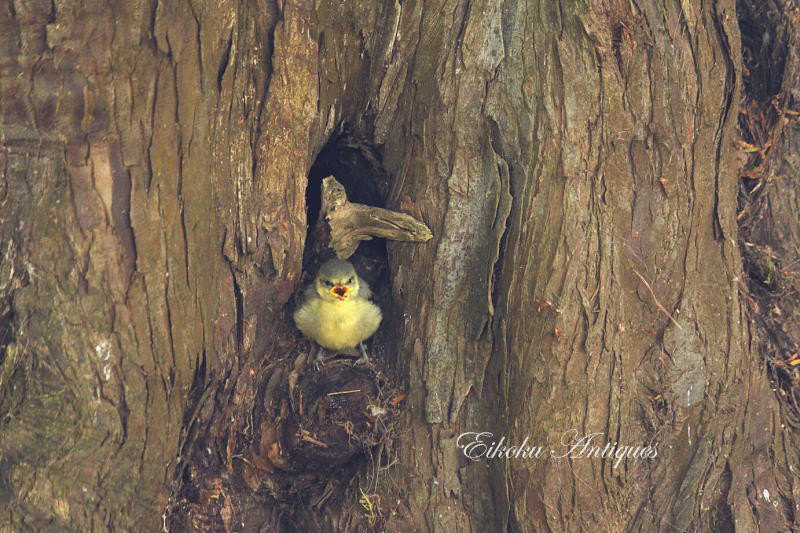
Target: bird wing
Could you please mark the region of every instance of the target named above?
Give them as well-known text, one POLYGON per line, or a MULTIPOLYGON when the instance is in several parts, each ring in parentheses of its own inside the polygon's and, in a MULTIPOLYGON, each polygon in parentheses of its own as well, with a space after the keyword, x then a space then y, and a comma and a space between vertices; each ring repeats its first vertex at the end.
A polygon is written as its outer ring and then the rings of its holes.
POLYGON ((364 279, 357 275, 359 288, 358 292, 358 296, 367 299, 371 299, 373 294, 368 283, 364 279))

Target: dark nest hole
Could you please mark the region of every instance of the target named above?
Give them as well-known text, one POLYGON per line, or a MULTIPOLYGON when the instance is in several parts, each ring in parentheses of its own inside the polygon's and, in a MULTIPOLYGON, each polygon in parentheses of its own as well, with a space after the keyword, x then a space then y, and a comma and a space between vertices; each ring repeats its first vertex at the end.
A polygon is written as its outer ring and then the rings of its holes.
MULTIPOLYGON (((303 263, 304 271, 303 285, 310 283, 319 266, 335 255, 329 247, 329 235, 326 221, 320 219, 322 179, 332 175, 344 188, 349 202, 384 208, 391 182, 390 174, 383 167, 381 149, 361 139, 346 126, 341 132, 334 135, 319 153, 309 172, 306 192, 308 231, 303 263)), ((372 290, 374 299, 384 313, 384 322, 378 332, 368 342, 371 346, 370 353, 381 352, 380 362, 393 366, 395 354, 388 348, 391 344, 387 335, 385 326, 392 311, 391 300, 391 290, 386 243, 386 239, 374 238, 361 242, 353 256, 347 258, 354 266, 359 276, 367 282, 372 290)))
POLYGON ((322 179, 333 174, 345 188, 351 202, 375 206, 384 207, 390 184, 389 174, 382 167, 382 155, 378 148, 361 140, 346 128, 342 132, 336 135, 323 147, 309 171, 307 193, 306 193, 309 227, 313 227, 318 217, 320 208, 320 187, 322 179))
POLYGON ((784 93, 785 78, 796 65, 789 65, 789 45, 796 43, 790 7, 784 0, 740 0, 737 4, 744 64, 744 89, 739 116, 737 145, 742 161, 739 195, 739 240, 748 287, 748 312, 761 331, 758 348, 764 355, 773 384, 781 400, 788 406, 800 430, 800 358, 796 350, 800 331, 794 331, 792 316, 798 316, 800 279, 796 258, 785 254, 784 243, 772 242, 771 226, 782 222, 773 218, 769 197, 779 194, 778 188, 786 185, 772 179, 773 168, 781 159, 783 126, 788 123, 787 111, 796 112, 797 103, 791 93, 784 93))
MULTIPOLYGON (((390 176, 382 166, 382 154, 378 148, 361 140, 346 128, 341 133, 336 135, 323 147, 309 171, 306 194, 308 226, 309 230, 304 265, 307 271, 315 272, 317 266, 333 255, 323 237, 314 231, 320 222, 319 218, 321 206, 321 185, 324 178, 332 175, 344 186, 349 202, 384 208, 390 185, 390 176)), ((386 244, 384 239, 372 239, 361 243, 354 256, 348 259, 353 263, 359 274, 375 288, 379 283, 388 281, 385 268, 387 263, 386 244)))

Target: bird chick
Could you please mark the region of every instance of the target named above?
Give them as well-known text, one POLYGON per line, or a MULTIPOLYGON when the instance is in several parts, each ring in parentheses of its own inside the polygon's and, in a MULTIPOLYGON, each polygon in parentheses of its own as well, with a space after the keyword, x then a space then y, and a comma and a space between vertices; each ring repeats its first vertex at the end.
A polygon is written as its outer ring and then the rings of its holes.
MULTIPOLYGON (((358 344, 361 348, 362 358, 358 362, 368 362, 368 357, 361 343, 375 333, 382 319, 381 309, 369 300, 371 292, 367 283, 356 274, 351 262, 333 258, 322 265, 313 283, 306 288, 302 303, 293 315, 296 326, 307 337, 312 339, 324 348, 337 351, 354 349, 358 344)), ((321 350, 316 359, 321 360, 321 350)))

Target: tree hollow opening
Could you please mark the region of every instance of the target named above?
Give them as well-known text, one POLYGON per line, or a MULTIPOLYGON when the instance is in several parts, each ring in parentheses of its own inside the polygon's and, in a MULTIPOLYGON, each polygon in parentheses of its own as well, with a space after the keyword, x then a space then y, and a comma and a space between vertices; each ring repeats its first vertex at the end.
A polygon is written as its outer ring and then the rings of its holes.
MULTIPOLYGON (((335 255, 328 245, 328 234, 318 230, 326 221, 320 219, 322 179, 332 175, 344 188, 349 202, 384 208, 391 181, 390 175, 383 167, 381 149, 365 141, 346 127, 340 132, 335 134, 320 151, 309 172, 306 192, 308 231, 303 263, 307 283, 322 263, 335 255)), ((385 238, 361 241, 353 256, 347 258, 354 266, 358 274, 368 282, 381 306, 386 311, 389 295, 388 261, 385 238)))

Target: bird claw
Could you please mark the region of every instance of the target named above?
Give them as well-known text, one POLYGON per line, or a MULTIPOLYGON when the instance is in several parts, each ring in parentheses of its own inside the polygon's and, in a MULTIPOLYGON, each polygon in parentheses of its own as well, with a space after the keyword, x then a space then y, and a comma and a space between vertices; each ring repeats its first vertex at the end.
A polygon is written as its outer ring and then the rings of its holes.
POLYGON ((325 363, 325 349, 321 346, 319 346, 313 365, 315 370, 318 372, 325 363))
POLYGON ((359 345, 361 352, 361 357, 354 362, 354 365, 368 365, 370 362, 369 358, 364 347, 363 343, 359 343, 359 345))

